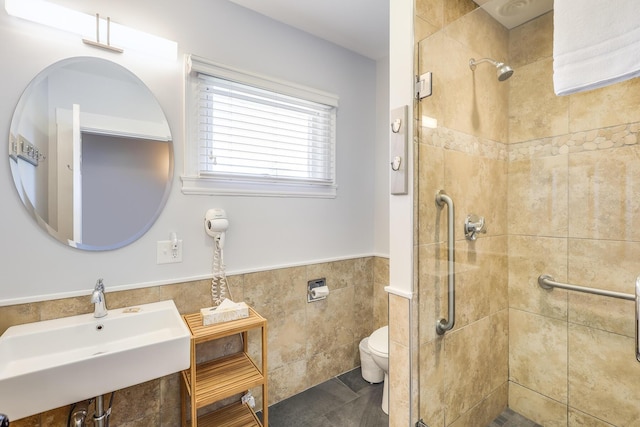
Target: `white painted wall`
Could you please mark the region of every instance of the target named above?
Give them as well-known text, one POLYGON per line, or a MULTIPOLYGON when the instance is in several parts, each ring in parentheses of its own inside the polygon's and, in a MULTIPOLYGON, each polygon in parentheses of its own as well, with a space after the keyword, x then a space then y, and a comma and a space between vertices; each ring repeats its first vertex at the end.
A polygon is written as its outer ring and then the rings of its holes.
POLYGON ((384 213, 375 212, 386 208, 386 159, 379 161, 380 144, 386 145, 386 119, 382 138, 376 121, 388 106, 375 108, 377 102, 385 102, 385 76, 377 77, 378 65, 373 61, 223 0, 191 0, 184 2, 141 0, 134 1, 60 0, 56 2, 87 12, 110 16, 112 20, 178 41, 180 59, 175 62, 165 62, 124 54, 119 56, 83 45, 76 36, 10 17, 0 9, 0 45, 2 96, 0 103, 0 134, 8 135, 13 110, 23 90, 34 76, 53 62, 72 56, 97 56, 117 62, 130 70, 145 82, 163 107, 174 137, 176 169, 172 191, 164 212, 146 235, 128 247, 108 252, 82 252, 62 245, 44 233, 26 214, 13 185, 8 160, 0 161, 0 196, 3 201, 0 216, 0 235, 4 244, 0 247, 0 305, 88 294, 98 277, 103 277, 108 290, 132 288, 204 277, 210 273, 212 241, 203 231, 203 217, 207 208, 220 207, 227 211, 230 223, 224 252, 229 274, 366 255, 388 253, 388 221, 384 213), (338 198, 326 199, 186 196, 181 193, 179 175, 183 169, 183 54, 191 53, 223 63, 334 93, 340 97, 337 138, 338 198), (183 263, 156 265, 156 240, 167 240, 173 230, 183 242, 183 263))
POLYGON ((374 213, 375 229, 374 238, 375 254, 381 256, 388 257, 390 233, 388 232, 389 224, 389 161, 390 117, 389 110, 389 88, 390 84, 389 77, 389 57, 377 60, 377 90, 376 115, 377 119, 376 126, 375 166, 374 197, 374 213))
POLYGON ((406 163, 408 176, 408 195, 396 195, 390 196, 389 206, 390 260, 390 283, 387 291, 402 296, 411 298, 413 294, 413 264, 414 260, 413 223, 413 142, 412 138, 414 125, 413 109, 414 87, 413 51, 414 41, 413 29, 414 13, 414 0, 395 0, 390 3, 390 110, 407 105, 408 109, 408 134, 410 138, 408 146, 408 158, 406 163))

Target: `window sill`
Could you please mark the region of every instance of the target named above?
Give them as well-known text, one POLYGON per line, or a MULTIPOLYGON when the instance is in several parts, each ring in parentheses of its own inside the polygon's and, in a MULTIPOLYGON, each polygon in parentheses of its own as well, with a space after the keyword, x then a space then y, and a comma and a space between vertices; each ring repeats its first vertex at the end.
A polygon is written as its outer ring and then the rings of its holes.
POLYGON ((262 182, 256 181, 250 182, 214 179, 203 177, 181 176, 182 184, 182 193, 189 195, 215 195, 238 196, 265 197, 294 197, 317 198, 337 198, 337 185, 316 185, 296 184, 272 182, 262 182))

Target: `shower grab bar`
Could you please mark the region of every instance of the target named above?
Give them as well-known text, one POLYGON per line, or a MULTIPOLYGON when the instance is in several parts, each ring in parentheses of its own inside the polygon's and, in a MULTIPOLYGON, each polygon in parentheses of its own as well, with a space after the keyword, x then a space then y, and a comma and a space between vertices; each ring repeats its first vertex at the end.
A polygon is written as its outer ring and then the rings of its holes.
MULTIPOLYGON (((638 296, 630 294, 604 290, 557 282, 549 275, 541 275, 538 279, 538 284, 545 289, 559 288, 569 290, 616 298, 635 301, 638 296)), ((636 283, 636 293, 638 292, 636 283)))
POLYGON ((636 348, 636 358, 640 363, 640 280, 640 276, 637 277, 635 285, 635 295, 631 294, 604 290, 557 282, 549 275, 540 275, 538 278, 538 283, 542 288, 547 289, 558 288, 575 291, 610 297, 626 300, 635 301, 636 348))
POLYGON ((443 207, 445 203, 448 208, 448 308, 449 320, 443 318, 438 321, 436 325, 436 330, 438 335, 442 335, 447 331, 453 329, 455 322, 455 243, 454 228, 454 204, 452 198, 447 195, 444 190, 440 190, 436 195, 436 203, 439 207, 443 207))

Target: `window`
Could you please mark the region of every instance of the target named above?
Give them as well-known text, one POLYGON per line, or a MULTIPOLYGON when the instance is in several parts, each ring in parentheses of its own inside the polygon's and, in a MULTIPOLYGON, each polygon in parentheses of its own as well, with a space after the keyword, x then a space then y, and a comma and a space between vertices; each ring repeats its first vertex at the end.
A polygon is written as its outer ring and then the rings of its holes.
POLYGON ((277 196, 336 197, 335 162, 335 137, 337 97, 311 89, 229 68, 190 55, 188 59, 188 70, 186 94, 187 108, 187 142, 185 174, 182 178, 184 194, 225 194, 277 196))

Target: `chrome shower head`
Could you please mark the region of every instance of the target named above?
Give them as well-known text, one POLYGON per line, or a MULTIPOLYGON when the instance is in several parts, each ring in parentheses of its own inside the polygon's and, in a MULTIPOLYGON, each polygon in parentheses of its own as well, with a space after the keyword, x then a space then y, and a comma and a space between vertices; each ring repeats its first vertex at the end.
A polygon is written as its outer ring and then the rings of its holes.
POLYGON ((495 66, 497 71, 497 77, 499 81, 505 81, 513 75, 514 71, 510 66, 505 64, 506 63, 496 61, 490 58, 483 58, 476 61, 474 58, 471 58, 469 62, 469 66, 471 70, 475 70, 477 64, 484 62, 488 62, 495 66))

